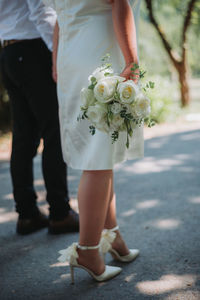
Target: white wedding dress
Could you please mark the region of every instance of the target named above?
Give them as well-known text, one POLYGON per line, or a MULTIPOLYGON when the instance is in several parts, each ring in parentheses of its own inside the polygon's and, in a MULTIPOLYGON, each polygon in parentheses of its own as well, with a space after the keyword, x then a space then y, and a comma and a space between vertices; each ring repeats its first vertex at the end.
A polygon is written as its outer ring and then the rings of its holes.
MULTIPOLYGON (((88 87, 88 77, 101 63, 101 58, 108 52, 111 56, 111 60, 114 71, 120 73, 125 66, 123 57, 114 33, 112 18, 112 11, 111 6, 107 0, 44 0, 45 4, 51 6, 56 10, 58 16, 59 30, 59 44, 57 64, 58 80, 57 88, 58 92, 62 147, 64 159, 69 166, 75 169, 88 170, 95 170, 112 169, 115 164, 130 159, 138 158, 143 156, 143 128, 139 127, 135 129, 133 136, 130 140, 130 145, 128 150, 126 147, 126 133, 121 133, 118 141, 112 144, 110 136, 97 130, 93 137, 89 132, 89 123, 85 120, 77 122, 77 116, 79 115, 81 103, 80 96, 80 91, 83 86, 88 87)), ((140 0, 129 0, 134 12, 136 27, 138 23, 140 0)))

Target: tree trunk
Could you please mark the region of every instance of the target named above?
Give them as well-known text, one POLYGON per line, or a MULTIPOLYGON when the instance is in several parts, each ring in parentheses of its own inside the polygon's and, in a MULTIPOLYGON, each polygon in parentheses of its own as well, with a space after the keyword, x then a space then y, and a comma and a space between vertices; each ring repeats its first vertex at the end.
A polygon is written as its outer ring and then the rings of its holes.
POLYGON ((152 6, 153 1, 151 0, 145 0, 147 8, 149 12, 149 14, 150 20, 153 25, 158 33, 160 37, 164 47, 169 57, 175 68, 178 73, 180 85, 181 101, 181 103, 183 107, 189 105, 190 101, 190 97, 188 79, 188 74, 187 49, 186 44, 187 40, 187 36, 186 34, 189 26, 191 22, 192 12, 197 1, 198 0, 189 0, 187 8, 187 11, 184 19, 182 37, 181 47, 182 49, 182 53, 181 57, 173 52, 172 48, 167 39, 164 32, 163 31, 156 20, 154 15, 153 4, 152 6))
POLYGON ((176 68, 178 72, 180 86, 181 100, 182 107, 189 105, 190 101, 190 94, 188 80, 187 63, 186 61, 184 62, 180 62, 176 68))

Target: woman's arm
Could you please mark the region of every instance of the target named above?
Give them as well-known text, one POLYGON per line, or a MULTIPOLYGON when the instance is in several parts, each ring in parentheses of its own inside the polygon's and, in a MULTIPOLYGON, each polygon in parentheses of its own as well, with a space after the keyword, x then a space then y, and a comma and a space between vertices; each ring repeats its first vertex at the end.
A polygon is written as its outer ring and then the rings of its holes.
POLYGON ((125 68, 121 74, 122 77, 123 75, 126 79, 130 79, 132 75, 131 68, 133 67, 133 63, 138 64, 137 46, 136 31, 134 16, 130 5, 128 0, 109 0, 112 5, 112 14, 114 30, 120 47, 122 51, 125 61, 126 65, 125 68))
POLYGON ((54 81, 57 82, 57 52, 58 48, 59 34, 59 28, 58 23, 57 21, 54 28, 53 41, 53 45, 52 62, 52 76, 54 81))

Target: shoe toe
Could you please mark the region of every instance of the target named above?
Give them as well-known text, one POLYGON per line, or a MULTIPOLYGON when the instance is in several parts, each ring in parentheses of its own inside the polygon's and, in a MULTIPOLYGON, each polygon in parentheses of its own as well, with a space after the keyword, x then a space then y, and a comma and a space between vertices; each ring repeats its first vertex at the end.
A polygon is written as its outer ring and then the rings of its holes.
POLYGON ((118 267, 106 265, 105 267, 105 271, 103 272, 104 273, 98 276, 96 276, 96 280, 99 281, 105 281, 110 279, 118 275, 122 270, 120 267, 118 267))
POLYGON ((47 216, 44 214, 40 212, 39 213, 37 216, 30 218, 23 219, 19 218, 17 222, 16 231, 19 234, 24 235, 32 233, 42 229, 48 226, 49 222, 47 216))
POLYGON ((78 232, 79 230, 79 217, 77 213, 75 211, 71 210, 70 210, 68 214, 63 220, 57 221, 50 221, 49 228, 49 233, 53 234, 57 234, 71 232, 78 232))
POLYGON ((129 255, 129 259, 130 261, 133 260, 139 255, 140 251, 137 249, 130 249, 130 252, 128 256, 127 255, 127 259, 129 255))

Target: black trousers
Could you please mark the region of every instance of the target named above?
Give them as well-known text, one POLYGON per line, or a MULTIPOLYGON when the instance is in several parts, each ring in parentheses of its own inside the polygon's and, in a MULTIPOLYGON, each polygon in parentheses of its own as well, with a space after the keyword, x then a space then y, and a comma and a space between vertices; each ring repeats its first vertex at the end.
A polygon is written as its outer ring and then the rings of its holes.
POLYGON ((70 209, 66 176, 67 172, 66 166, 63 160, 61 148, 60 133, 58 114, 58 107, 56 91, 56 84, 52 81, 51 70, 52 66, 51 61, 51 53, 41 39, 35 39, 18 42, 10 45, 2 50, 0 61, 1 70, 4 83, 10 98, 13 123, 13 135, 11 161, 11 174, 13 186, 13 192, 16 205, 16 210, 21 218, 28 218, 33 216, 39 212, 36 203, 36 195, 33 184, 33 159, 36 154, 40 139, 43 138, 44 146, 42 157, 42 167, 43 175, 47 192, 47 200, 50 206, 50 218, 56 220, 61 219, 67 215, 70 209))

